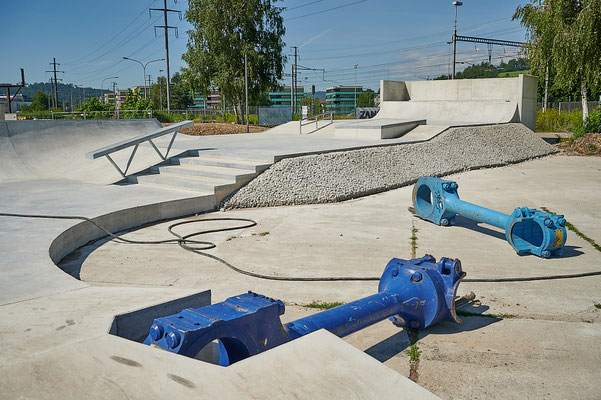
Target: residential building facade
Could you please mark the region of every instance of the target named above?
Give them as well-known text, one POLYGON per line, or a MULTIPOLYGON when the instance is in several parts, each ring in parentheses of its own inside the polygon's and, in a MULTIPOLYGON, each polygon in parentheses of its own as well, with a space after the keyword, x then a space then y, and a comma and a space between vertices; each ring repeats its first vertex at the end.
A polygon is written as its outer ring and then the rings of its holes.
POLYGON ((326 107, 325 111, 335 114, 353 114, 357 97, 358 99, 359 94, 363 92, 363 86, 336 86, 334 87, 330 87, 326 89, 326 107))
POLYGON ((190 108, 198 109, 202 109, 213 110, 221 108, 221 95, 217 92, 213 92, 204 97, 201 91, 197 91, 199 92, 194 92, 193 99, 193 104, 190 108))
MULTIPOLYGON (((268 93, 270 101, 273 107, 284 107, 291 108, 291 86, 285 86, 273 90, 268 93)), ((304 90, 304 86, 296 86, 295 98, 297 99, 297 104, 299 104, 305 96, 304 90)))

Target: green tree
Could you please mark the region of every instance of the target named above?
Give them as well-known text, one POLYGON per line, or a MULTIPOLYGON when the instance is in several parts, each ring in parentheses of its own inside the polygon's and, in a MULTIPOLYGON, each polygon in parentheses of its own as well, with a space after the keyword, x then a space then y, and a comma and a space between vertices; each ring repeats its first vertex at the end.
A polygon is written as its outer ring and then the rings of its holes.
POLYGON ((362 92, 358 95, 357 100, 357 106, 360 107, 374 107, 374 93, 372 90, 368 89, 368 90, 362 92))
POLYGON ((32 103, 29 105, 21 105, 21 112, 37 112, 44 111, 48 110, 49 96, 45 92, 41 91, 37 91, 32 98, 32 103))
POLYGON ((145 118, 149 115, 143 110, 151 110, 156 108, 152 100, 146 100, 141 93, 139 89, 133 91, 129 89, 125 100, 121 106, 121 110, 128 110, 121 115, 126 118, 145 118), (126 112, 131 110, 141 110, 139 111, 126 112))
POLYGON ((579 86, 582 98, 583 116, 583 121, 588 120, 588 90, 598 90, 601 86, 601 42, 599 38, 601 34, 601 0, 531 0, 531 4, 518 7, 513 17, 520 20, 521 24, 527 28, 527 38, 529 42, 527 49, 529 59, 535 73, 544 80, 546 74, 558 86, 568 90, 575 86, 579 86))
POLYGON ((310 96, 304 96, 300 102, 300 106, 305 106, 309 107, 309 114, 315 115, 323 113, 322 112, 322 110, 321 103, 317 97, 314 98, 310 96))
POLYGON ((92 97, 89 101, 81 104, 77 107, 77 111, 86 111, 86 118, 109 118, 111 115, 106 111, 113 111, 115 107, 111 104, 105 104, 101 103, 98 97, 92 97))
POLYGON ((278 81, 282 77, 283 67, 286 60, 282 53, 284 45, 282 38, 285 32, 282 15, 282 8, 271 4, 278 0, 248 0, 244 1, 230 0, 190 0, 186 18, 192 25, 194 29, 189 32, 187 51, 182 57, 188 66, 182 72, 193 89, 207 94, 212 86, 225 95, 227 103, 235 105, 237 121, 239 121, 244 97, 244 56, 247 55, 249 76, 249 96, 254 99, 258 94, 276 86, 278 81))

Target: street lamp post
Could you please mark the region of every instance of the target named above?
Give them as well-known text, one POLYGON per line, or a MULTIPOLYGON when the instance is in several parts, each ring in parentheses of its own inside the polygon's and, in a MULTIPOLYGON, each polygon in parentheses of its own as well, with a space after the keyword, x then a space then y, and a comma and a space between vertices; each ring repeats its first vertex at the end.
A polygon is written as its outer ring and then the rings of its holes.
POLYGON ((453 34, 452 40, 453 46, 453 56, 452 75, 452 79, 455 79, 456 69, 456 44, 457 40, 456 39, 457 33, 456 29, 457 25, 457 10, 459 6, 463 5, 464 4, 460 1, 453 1, 452 3, 455 7, 454 29, 453 34))
POLYGON ((127 57, 122 57, 123 59, 133 61, 139 63, 143 68, 143 74, 144 90, 145 100, 147 100, 146 80, 146 76, 145 69, 147 65, 154 62, 163 61, 166 59, 164 58, 149 61, 145 63, 145 64, 138 60, 129 58, 127 57))
POLYGON ((116 79, 120 78, 116 76, 114 77, 108 77, 103 79, 101 85, 101 98, 103 103, 104 103, 104 99, 102 99, 104 93, 103 92, 103 87, 104 81, 105 81, 109 79, 116 79))
POLYGON ((358 64, 354 64, 355 79, 354 88, 354 112, 356 118, 357 99, 357 87, 356 76, 357 72, 358 64))

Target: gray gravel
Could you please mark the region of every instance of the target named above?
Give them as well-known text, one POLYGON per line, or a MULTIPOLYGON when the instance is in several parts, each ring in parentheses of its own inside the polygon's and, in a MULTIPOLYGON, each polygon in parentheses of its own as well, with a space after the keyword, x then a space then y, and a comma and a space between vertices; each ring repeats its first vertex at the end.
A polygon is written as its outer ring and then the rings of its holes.
POLYGON ((275 164, 228 199, 223 205, 225 209, 324 203, 341 201, 413 184, 420 176, 442 176, 466 170, 510 164, 557 152, 555 147, 546 143, 522 124, 504 124, 475 127, 451 128, 430 141, 422 143, 370 148, 285 159, 275 164))

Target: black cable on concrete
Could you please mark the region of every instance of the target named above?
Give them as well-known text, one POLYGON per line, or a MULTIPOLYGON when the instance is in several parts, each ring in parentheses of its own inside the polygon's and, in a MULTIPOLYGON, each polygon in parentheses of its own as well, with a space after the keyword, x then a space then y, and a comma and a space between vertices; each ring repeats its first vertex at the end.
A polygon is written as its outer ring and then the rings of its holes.
MULTIPOLYGON (((179 222, 169 226, 168 231, 178 238, 154 241, 143 241, 126 239, 109 231, 91 219, 83 216, 45 215, 34 214, 0 213, 0 217, 34 218, 43 219, 76 220, 83 220, 91 223, 109 236, 122 243, 150 245, 163 244, 177 244, 185 250, 210 258, 223 264, 237 273, 260 279, 280 281, 310 281, 314 282, 341 281, 379 281, 381 277, 285 277, 259 274, 241 269, 219 257, 202 251, 217 247, 213 242, 194 240, 188 239, 203 234, 229 231, 248 228, 257 225, 256 221, 243 218, 209 218, 179 222), (183 236, 173 231, 175 227, 187 224, 208 221, 240 221, 248 223, 244 225, 199 231, 183 236)), ((567 279, 601 275, 601 270, 582 273, 526 277, 494 278, 479 278, 463 279, 462 282, 485 283, 519 282, 549 280, 567 279)))

